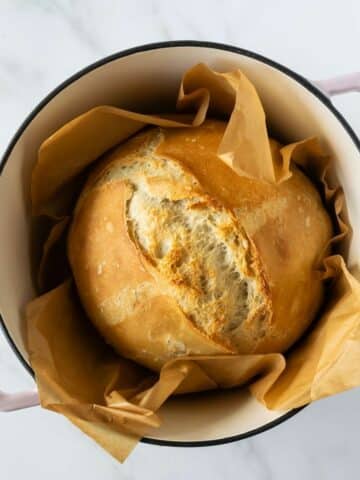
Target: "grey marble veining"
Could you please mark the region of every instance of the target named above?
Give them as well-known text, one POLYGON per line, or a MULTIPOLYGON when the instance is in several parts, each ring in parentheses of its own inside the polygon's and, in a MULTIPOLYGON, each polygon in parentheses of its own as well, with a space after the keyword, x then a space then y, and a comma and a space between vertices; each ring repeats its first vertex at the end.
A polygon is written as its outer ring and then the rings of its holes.
MULTIPOLYGON (((0 103, 1 107, 0 154, 4 151, 9 140, 26 115, 46 94, 67 77, 84 66, 104 56, 129 47, 155 41, 182 39, 211 40, 233 44, 257 51, 287 65, 312 79, 319 79, 360 69, 358 46, 360 35, 360 5, 358 1, 345 0, 338 2, 304 0, 298 3, 281 0, 268 1, 212 0, 81 0, 0 0, 0 103)), ((233 444, 199 449, 172 448, 140 445, 123 466, 119 464, 61 417, 38 408, 10 414, 0 414, 0 478, 8 480, 28 478, 45 479, 141 479, 174 480, 206 478, 210 480, 239 478, 260 480, 345 479, 358 478, 360 413, 360 390, 356 389, 312 405, 284 424, 259 436, 233 444)), ((32 381, 15 357, 0 334, 0 388, 14 391, 31 387, 32 381)), ((359 134, 360 130, 360 95, 353 94, 336 100, 336 104, 359 134)))

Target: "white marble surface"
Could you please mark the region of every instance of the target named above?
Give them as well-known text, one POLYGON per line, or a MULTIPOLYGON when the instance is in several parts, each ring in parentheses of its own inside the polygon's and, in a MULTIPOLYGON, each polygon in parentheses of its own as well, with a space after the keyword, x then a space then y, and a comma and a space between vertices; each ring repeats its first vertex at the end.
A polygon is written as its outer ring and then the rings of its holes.
MULTIPOLYGON (((151 0, 0 0, 0 104, 1 108, 0 155, 24 117, 42 97, 68 76, 87 64, 113 52, 137 45, 161 40, 192 39, 220 41, 254 50, 285 64, 314 80, 359 70, 360 6, 359 0, 325 1, 303 0, 297 3, 286 0, 261 1, 225 0, 151 0)), ((357 389, 312 405, 284 424, 260 436, 228 445, 198 449, 170 448, 140 445, 123 466, 119 464, 61 417, 38 408, 9 414, 0 414, 0 478, 6 480, 29 478, 44 479, 133 479, 148 478, 181 480, 204 477, 210 480, 221 478, 270 479, 353 479, 359 477, 360 390, 357 389)), ((19 363, 0 334, 0 388, 12 391, 32 386, 32 380, 19 363)), ((360 97, 355 94, 336 99, 335 103, 360 134, 360 97)))

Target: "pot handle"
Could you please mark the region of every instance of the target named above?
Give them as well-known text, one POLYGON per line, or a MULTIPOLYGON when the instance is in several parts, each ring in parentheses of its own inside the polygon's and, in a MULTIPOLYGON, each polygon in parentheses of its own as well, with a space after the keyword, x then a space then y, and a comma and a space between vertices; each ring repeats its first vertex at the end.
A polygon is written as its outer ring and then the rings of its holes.
POLYGON ((351 92, 360 92, 360 72, 357 72, 348 74, 314 82, 316 86, 320 89, 327 95, 331 97, 340 94, 351 92))
POLYGON ((6 393, 0 390, 0 412, 8 412, 27 408, 39 405, 39 397, 37 391, 33 390, 34 391, 27 391, 15 393, 6 393))

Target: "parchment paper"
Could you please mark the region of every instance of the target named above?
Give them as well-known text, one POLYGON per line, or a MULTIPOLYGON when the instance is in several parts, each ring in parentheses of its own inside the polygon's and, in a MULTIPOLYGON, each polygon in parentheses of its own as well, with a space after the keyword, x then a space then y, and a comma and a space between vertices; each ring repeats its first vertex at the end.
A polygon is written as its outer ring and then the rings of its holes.
POLYGON ((348 271, 343 257, 338 254, 349 229, 342 217, 344 201, 341 189, 330 184, 327 178, 329 160, 317 139, 313 138, 285 146, 272 157, 263 108, 253 85, 240 71, 217 73, 200 63, 185 73, 180 88, 176 108, 183 116, 150 116, 126 111, 110 106, 99 106, 74 119, 58 130, 41 145, 31 184, 33 214, 53 219, 53 227, 45 244, 39 272, 40 291, 48 291, 29 303, 26 311, 29 355, 36 376, 42 407, 61 413, 121 461, 125 459, 141 437, 151 428, 158 426, 160 421, 155 413, 170 395, 219 388, 227 388, 248 384, 254 396, 269 409, 291 409, 360 384, 360 284, 348 271), (185 357, 170 361, 163 367, 159 376, 115 354, 96 332, 82 309, 67 266, 64 244, 74 205, 85 175, 102 154, 148 125, 157 125, 174 128, 199 126, 207 116, 215 116, 228 119, 227 127, 218 151, 220 157, 238 173, 271 182, 281 182, 290 177, 292 161, 299 165, 320 185, 325 203, 333 218, 336 235, 331 241, 332 253, 319 267, 327 284, 327 302, 322 313, 309 333, 285 356, 276 352, 264 355, 238 355, 207 357, 185 357))

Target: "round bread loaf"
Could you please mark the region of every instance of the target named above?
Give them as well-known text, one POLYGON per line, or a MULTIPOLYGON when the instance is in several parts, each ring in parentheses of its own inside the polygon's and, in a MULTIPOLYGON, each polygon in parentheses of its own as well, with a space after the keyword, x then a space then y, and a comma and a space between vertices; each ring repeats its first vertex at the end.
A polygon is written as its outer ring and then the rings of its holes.
POLYGON ((165 362, 177 356, 283 352, 303 333, 313 319, 322 302, 323 286, 317 267, 332 235, 331 221, 313 184, 299 169, 293 166, 291 178, 278 185, 239 176, 215 155, 226 127, 223 121, 208 120, 199 128, 169 129, 151 128, 137 135, 107 155, 92 172, 77 203, 68 239, 68 255, 81 300, 91 320, 107 341, 121 354, 157 371, 165 362))

